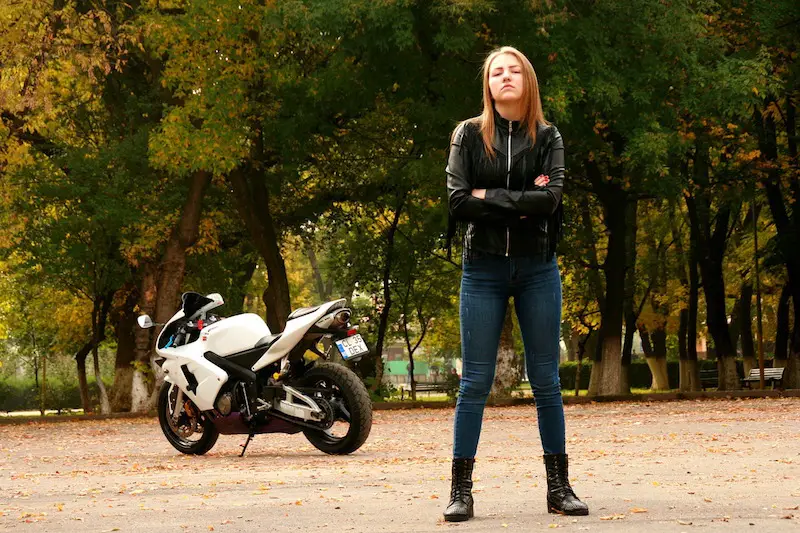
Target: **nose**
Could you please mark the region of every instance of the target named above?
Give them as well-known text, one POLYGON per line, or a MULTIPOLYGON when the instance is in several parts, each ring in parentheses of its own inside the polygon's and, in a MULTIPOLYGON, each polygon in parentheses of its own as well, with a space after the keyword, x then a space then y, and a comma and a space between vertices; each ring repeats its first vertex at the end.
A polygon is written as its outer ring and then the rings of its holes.
POLYGON ((506 70, 503 75, 503 81, 508 81, 512 78, 511 77, 510 71, 506 70))

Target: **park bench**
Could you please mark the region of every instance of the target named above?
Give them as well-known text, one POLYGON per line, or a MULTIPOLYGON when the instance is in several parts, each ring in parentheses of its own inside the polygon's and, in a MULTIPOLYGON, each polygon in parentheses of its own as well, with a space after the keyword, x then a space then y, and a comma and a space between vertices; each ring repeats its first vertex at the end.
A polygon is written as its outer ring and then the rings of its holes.
POLYGON ((700 385, 704 391, 707 387, 711 387, 715 388, 718 387, 719 376, 718 369, 711 369, 707 370, 699 370, 700 385))
MULTIPOLYGON (((779 384, 779 388, 782 388, 782 383, 784 370, 784 366, 777 368, 764 368, 764 375, 765 385, 769 383, 774 390, 776 383, 779 384)), ((751 388, 751 384, 760 382, 760 372, 759 368, 752 368, 750 371, 748 376, 742 379, 742 384, 748 388, 751 388)))
MULTIPOLYGON (((415 388, 417 393, 424 392, 430 393, 435 392, 448 392, 448 384, 444 382, 439 382, 437 383, 417 383, 415 388)), ((400 385, 401 397, 401 402, 406 394, 411 395, 411 385, 408 383, 404 383, 400 385)))

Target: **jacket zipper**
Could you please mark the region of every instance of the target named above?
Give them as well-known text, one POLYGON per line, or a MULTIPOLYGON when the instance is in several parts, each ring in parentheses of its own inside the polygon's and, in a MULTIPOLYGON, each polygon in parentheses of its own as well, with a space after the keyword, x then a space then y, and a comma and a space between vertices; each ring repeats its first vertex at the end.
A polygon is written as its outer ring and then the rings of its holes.
MULTIPOLYGON (((511 139, 512 135, 512 121, 509 121, 508 130, 508 154, 507 158, 508 162, 507 177, 507 190, 510 190, 510 177, 511 171, 512 153, 511 151, 512 147, 512 143, 511 139)), ((505 256, 508 257, 510 249, 510 229, 507 225, 506 231, 507 229, 506 249, 505 256)))

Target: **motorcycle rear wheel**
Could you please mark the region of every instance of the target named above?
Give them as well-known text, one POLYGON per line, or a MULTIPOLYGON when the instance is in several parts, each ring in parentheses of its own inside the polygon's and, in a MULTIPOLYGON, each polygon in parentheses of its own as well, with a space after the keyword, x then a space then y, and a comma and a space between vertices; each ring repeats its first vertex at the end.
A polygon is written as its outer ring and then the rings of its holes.
POLYGON ((309 394, 313 399, 327 402, 334 414, 334 425, 327 429, 305 429, 304 434, 311 444, 321 451, 333 455, 342 455, 349 454, 359 449, 367 439, 371 430, 372 420, 372 404, 368 391, 356 374, 344 366, 332 363, 317 363, 314 367, 304 374, 297 382, 299 386, 317 389, 317 391, 309 394), (338 423, 350 425, 337 434, 338 423))
POLYGON ((198 410, 196 406, 185 395, 183 405, 175 406, 178 389, 176 385, 168 382, 164 382, 160 391, 158 401, 158 411, 160 426, 169 443, 177 450, 184 454, 197 455, 202 455, 208 452, 215 444, 219 436, 218 431, 211 420, 198 410), (173 421, 172 414, 176 408, 181 410, 177 421, 173 421))

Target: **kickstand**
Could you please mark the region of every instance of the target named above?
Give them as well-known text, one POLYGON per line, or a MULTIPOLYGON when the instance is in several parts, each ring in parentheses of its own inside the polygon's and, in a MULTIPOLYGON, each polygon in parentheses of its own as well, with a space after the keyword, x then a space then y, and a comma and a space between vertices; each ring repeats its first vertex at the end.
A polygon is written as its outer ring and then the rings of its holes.
POLYGON ((240 457, 243 457, 248 446, 254 435, 254 433, 250 432, 246 441, 244 445, 239 445, 243 448, 241 452, 240 457))

